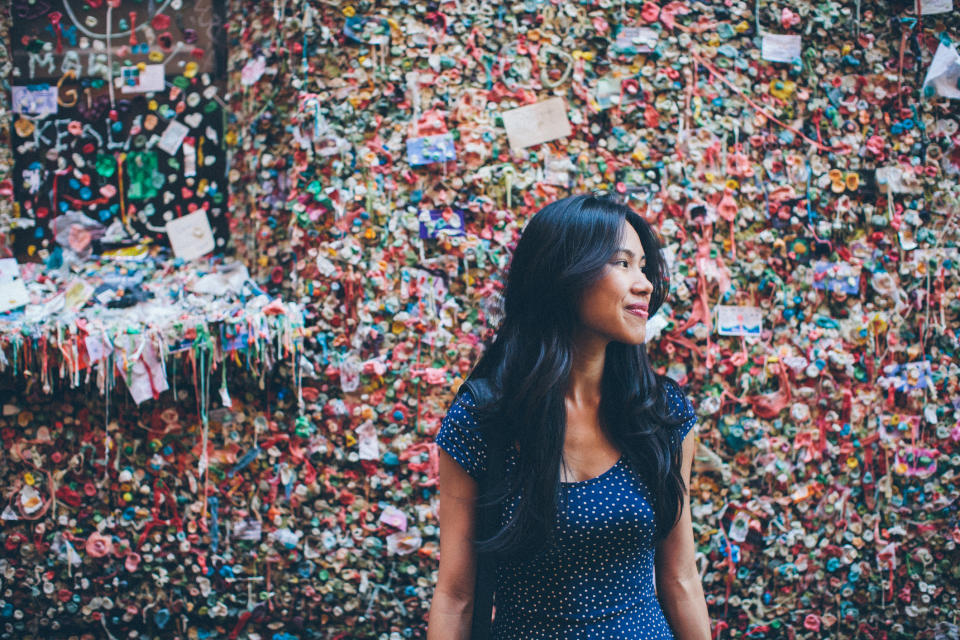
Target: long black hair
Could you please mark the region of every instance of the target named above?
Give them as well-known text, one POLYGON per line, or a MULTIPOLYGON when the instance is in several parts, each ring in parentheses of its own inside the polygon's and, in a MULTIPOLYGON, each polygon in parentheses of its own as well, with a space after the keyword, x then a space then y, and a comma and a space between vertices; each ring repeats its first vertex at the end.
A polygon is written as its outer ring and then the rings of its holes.
MULTIPOLYGON (((646 258, 645 274, 653 287, 649 303, 650 317, 664 303, 669 279, 658 237, 644 219, 627 206, 604 197, 577 195, 550 203, 530 218, 518 241, 509 266, 503 302, 503 318, 469 377, 489 379, 495 400, 474 410, 481 423, 499 431, 499 441, 519 444, 520 472, 478 496, 478 504, 490 504, 519 492, 519 501, 510 521, 488 540, 475 539, 476 551, 514 559, 538 552, 551 536, 560 498, 560 470, 566 421, 565 397, 573 361, 572 351, 580 298, 599 278, 619 245, 624 223, 632 226, 639 236, 646 258)), ((665 387, 676 382, 653 371, 644 346, 611 341, 607 346, 601 385, 600 422, 609 438, 648 485, 655 514, 655 540, 661 540, 678 520, 685 488, 680 472, 680 448, 672 445, 671 433, 683 421, 667 407, 665 387)))

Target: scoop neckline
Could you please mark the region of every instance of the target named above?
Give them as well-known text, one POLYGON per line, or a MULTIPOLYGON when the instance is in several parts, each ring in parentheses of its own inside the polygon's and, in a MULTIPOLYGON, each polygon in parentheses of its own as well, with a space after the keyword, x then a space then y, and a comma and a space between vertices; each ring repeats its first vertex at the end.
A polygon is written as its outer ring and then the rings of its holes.
POLYGON ((614 472, 621 464, 624 458, 624 454, 621 454, 617 461, 607 470, 597 476, 581 481, 574 481, 570 482, 562 481, 559 483, 563 486, 582 486, 598 482, 614 472))

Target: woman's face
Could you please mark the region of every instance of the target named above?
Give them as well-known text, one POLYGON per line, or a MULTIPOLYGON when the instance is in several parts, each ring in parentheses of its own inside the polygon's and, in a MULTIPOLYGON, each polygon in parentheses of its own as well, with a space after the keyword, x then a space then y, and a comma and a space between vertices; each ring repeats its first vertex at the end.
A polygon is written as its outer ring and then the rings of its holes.
POLYGON ((622 226, 619 248, 610 258, 600 279, 583 294, 579 310, 583 335, 599 338, 606 342, 613 341, 637 345, 644 344, 648 305, 653 287, 642 271, 646 263, 643 246, 634 227, 626 222, 622 226))

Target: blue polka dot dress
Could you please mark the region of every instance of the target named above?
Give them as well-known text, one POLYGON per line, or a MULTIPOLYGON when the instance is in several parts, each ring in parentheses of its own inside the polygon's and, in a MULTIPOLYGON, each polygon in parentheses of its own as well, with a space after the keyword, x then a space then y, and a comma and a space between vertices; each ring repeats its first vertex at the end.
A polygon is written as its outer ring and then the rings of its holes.
MULTIPOLYGON (((503 562, 498 566, 495 599, 496 612, 492 629, 493 640, 602 639, 654 640, 674 637, 654 592, 654 515, 648 489, 623 456, 603 474, 583 482, 561 482, 561 497, 554 542, 535 557, 521 561, 503 562)), ((479 482, 486 467, 487 446, 484 437, 467 408, 475 405, 471 394, 466 389, 454 400, 435 437, 435 442, 479 482)), ((667 385, 669 405, 686 419, 672 436, 676 447, 697 422, 692 406, 679 388, 667 385)), ((505 473, 516 473, 520 454, 510 446, 505 462, 505 473)), ((500 525, 507 523, 520 498, 514 495, 501 509, 500 525)))

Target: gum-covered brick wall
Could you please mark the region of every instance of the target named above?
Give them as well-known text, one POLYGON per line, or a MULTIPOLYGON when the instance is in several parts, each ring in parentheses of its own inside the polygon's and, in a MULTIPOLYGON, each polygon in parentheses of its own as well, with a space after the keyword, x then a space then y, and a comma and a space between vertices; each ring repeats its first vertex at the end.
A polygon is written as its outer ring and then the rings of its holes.
POLYGON ((308 332, 303 394, 308 411, 299 421, 284 383, 263 386, 212 416, 212 483, 204 511, 193 479, 196 428, 172 443, 168 435, 197 422, 192 396, 146 415, 122 414, 112 432, 129 468, 95 464, 104 451, 101 408, 52 404, 39 411, 4 412, 4 493, 19 501, 32 483, 57 482, 57 503, 41 517, 5 523, 1 618, 4 637, 54 637, 69 630, 113 637, 424 638, 438 555, 435 429, 498 319, 503 271, 524 222, 545 203, 573 192, 603 190, 623 199, 659 229, 672 267, 668 304, 648 322, 649 348, 660 371, 685 383, 700 418, 691 498, 697 553, 716 638, 950 638, 958 635, 957 471, 960 466, 957 245, 959 23, 950 0, 911 2, 475 2, 228 2, 227 168, 231 245, 269 291, 294 297, 306 308, 308 332))

